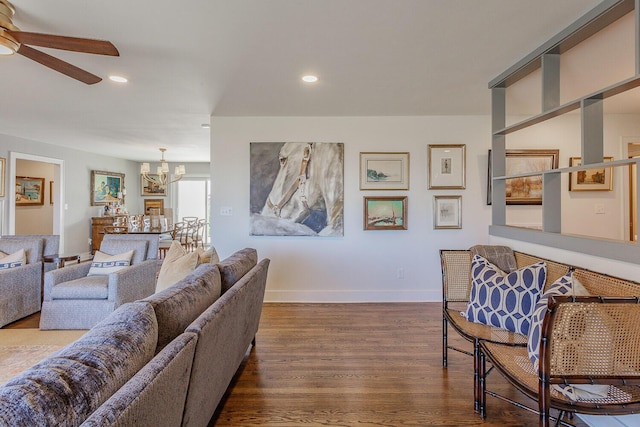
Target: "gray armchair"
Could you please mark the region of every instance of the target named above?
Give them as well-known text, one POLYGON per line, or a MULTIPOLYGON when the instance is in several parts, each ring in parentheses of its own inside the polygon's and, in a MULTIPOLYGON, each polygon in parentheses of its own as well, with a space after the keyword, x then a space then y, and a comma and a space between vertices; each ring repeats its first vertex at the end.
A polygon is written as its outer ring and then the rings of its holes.
POLYGON ((126 234, 105 235, 99 251, 112 255, 134 250, 131 265, 120 270, 106 275, 87 276, 93 263, 89 262, 72 265, 45 273, 44 283, 44 299, 41 312, 40 329, 89 329, 122 304, 144 298, 154 293, 157 267, 158 235, 126 234))
POLYGON ((0 251, 10 254, 24 248, 27 260, 27 264, 23 266, 4 270, 0 270, 0 327, 39 311, 41 306, 41 293, 43 264, 42 260, 43 254, 53 254, 58 252, 59 236, 55 235, 22 235, 18 236, 1 236, 0 241, 0 251))

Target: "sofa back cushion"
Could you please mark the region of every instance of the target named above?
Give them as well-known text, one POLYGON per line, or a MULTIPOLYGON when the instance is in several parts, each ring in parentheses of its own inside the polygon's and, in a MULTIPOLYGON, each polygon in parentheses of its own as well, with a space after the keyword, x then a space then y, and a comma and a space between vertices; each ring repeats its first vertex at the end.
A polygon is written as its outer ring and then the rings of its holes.
POLYGON ((8 381, 0 390, 0 425, 38 425, 77 426, 120 388, 153 357, 157 341, 157 324, 153 309, 149 304, 133 303, 121 306, 93 328, 83 337, 8 381))
POLYGON ((17 238, 20 236, 3 236, 0 240, 0 251, 1 251, 7 254, 12 254, 21 249, 24 249, 28 264, 33 264, 42 260, 42 256, 44 244, 43 238, 25 236, 24 238, 17 238))
POLYGON ((158 324, 158 340, 156 352, 158 352, 186 329, 189 324, 193 321, 220 296, 221 283, 220 274, 217 266, 213 264, 203 264, 177 283, 141 301, 147 302, 154 308, 158 324))
POLYGON ((218 263, 221 275, 222 285, 221 293, 224 294, 229 289, 250 270, 257 264, 257 251, 252 248, 245 248, 238 251, 222 261, 218 263))

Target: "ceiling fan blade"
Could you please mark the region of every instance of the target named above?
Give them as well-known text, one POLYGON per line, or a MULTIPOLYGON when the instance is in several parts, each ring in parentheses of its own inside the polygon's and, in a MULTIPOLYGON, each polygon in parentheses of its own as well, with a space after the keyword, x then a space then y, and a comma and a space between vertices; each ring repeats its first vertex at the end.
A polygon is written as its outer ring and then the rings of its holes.
POLYGON ((64 61, 30 47, 22 44, 16 53, 18 53, 43 65, 77 80, 90 85, 100 82, 103 79, 64 61))
POLYGON ((116 56, 120 56, 117 48, 109 41, 82 38, 62 36, 38 33, 18 31, 8 31, 19 43, 42 47, 94 54, 116 56))

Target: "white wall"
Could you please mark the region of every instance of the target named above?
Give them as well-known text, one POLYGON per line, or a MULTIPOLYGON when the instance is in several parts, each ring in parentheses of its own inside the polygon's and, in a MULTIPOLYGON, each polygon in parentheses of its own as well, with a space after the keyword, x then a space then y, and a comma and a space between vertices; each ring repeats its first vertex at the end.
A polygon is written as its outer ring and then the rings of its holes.
POLYGON ((268 279, 266 301, 439 301, 441 297, 441 274, 438 252, 440 248, 467 248, 473 244, 487 243, 490 208, 486 203, 487 150, 490 145, 490 122, 488 117, 284 117, 266 118, 244 117, 213 117, 211 132, 212 216, 212 240, 222 258, 246 246, 257 248, 260 258, 267 257, 272 260, 268 279), (343 142, 345 146, 345 209, 345 232, 342 238, 249 236, 249 142, 343 142), (410 191, 359 191, 359 153, 365 151, 410 151, 410 191), (427 144, 461 144, 467 146, 466 190, 427 190, 427 144), (363 196, 408 195, 408 231, 363 231, 363 196), (462 230, 433 230, 433 195, 458 194, 462 195, 462 230), (220 216, 220 207, 232 207, 233 216, 220 216), (404 279, 397 279, 397 268, 404 268, 404 279))

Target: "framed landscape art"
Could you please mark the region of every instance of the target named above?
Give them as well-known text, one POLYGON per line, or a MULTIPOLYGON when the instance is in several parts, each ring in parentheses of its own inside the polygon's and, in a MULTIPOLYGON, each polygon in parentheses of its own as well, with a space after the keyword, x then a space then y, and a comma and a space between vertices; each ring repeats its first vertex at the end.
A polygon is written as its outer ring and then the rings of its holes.
POLYGON ((360 190, 409 190, 409 152, 360 152, 360 190))
MULTIPOLYGON (((570 177, 569 182, 569 191, 612 191, 613 183, 612 177, 613 173, 613 168, 610 167, 606 168, 601 168, 587 169, 569 173, 570 177)), ((569 166, 577 166, 581 165, 581 157, 570 157, 569 166)), ((613 161, 613 157, 605 157, 604 162, 613 161)))
MULTIPOLYGON (((141 176, 141 196, 167 196, 167 186, 161 186, 156 183, 152 183, 145 179, 143 175, 139 175, 141 176)), ((158 181, 159 181, 159 175, 155 174, 148 174, 149 177, 158 181)))
POLYGON ((44 205, 44 188, 45 178, 16 177, 15 194, 16 206, 44 205))
POLYGON ((364 230, 407 230, 407 196, 402 197, 364 197, 364 215, 363 219, 364 225, 364 230))
MULTIPOLYGON (((558 168, 559 149, 512 149, 505 152, 505 176, 510 176, 554 169, 558 168)), ((506 205, 542 205, 542 175, 534 175, 507 179, 505 180, 506 192, 506 205)), ((492 196, 492 153, 489 149, 488 162, 488 179, 487 204, 491 204, 492 196)))

